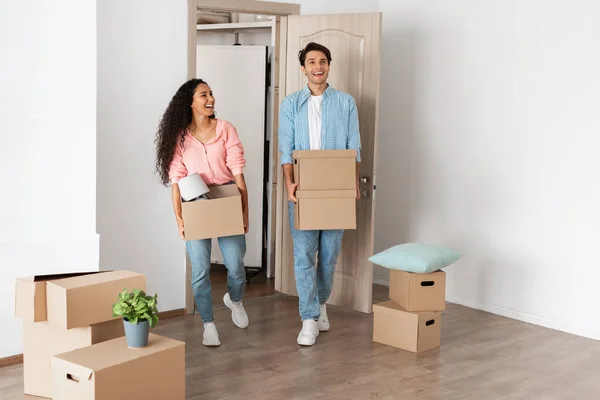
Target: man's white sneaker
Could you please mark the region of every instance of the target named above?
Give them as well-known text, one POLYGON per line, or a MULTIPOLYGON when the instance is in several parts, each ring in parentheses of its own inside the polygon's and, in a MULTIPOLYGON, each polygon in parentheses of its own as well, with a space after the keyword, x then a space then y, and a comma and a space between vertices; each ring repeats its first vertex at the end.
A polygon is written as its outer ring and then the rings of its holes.
POLYGON ((229 293, 226 293, 223 299, 225 304, 232 312, 232 320, 235 325, 240 328, 246 328, 249 324, 249 319, 241 301, 235 304, 230 298, 229 293))
POLYGON ((314 345, 319 334, 318 326, 316 321, 311 319, 307 320, 302 320, 302 329, 299 334, 297 338, 297 344, 304 346, 310 346, 314 345))
POLYGON ((330 323, 327 316, 326 308, 326 304, 321 304, 320 307, 320 316, 318 322, 318 327, 319 331, 324 332, 328 331, 330 328, 330 323))
POLYGON ((211 347, 214 346, 220 346, 220 342, 216 326, 213 322, 209 322, 204 324, 203 345, 211 347))

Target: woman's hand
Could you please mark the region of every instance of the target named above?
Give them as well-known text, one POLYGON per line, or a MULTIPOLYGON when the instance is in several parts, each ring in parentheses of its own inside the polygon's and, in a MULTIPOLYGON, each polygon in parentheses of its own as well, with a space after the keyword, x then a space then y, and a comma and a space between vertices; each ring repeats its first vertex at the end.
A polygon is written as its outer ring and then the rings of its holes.
POLYGON ((239 174, 234 177, 237 186, 240 192, 242 201, 243 219, 245 233, 248 233, 249 229, 248 203, 248 191, 246 185, 245 179, 243 174, 239 174))
POLYGON ((181 238, 183 239, 181 240, 185 240, 184 225, 183 219, 177 219, 178 230, 181 238))
POLYGON ((247 209, 244 209, 243 216, 244 227, 245 229, 245 233, 246 235, 249 231, 249 214, 247 209))
POLYGON ((172 184, 172 202, 179 233, 182 239, 185 240, 184 229, 184 224, 182 216, 182 210, 181 197, 179 187, 177 183, 172 184))

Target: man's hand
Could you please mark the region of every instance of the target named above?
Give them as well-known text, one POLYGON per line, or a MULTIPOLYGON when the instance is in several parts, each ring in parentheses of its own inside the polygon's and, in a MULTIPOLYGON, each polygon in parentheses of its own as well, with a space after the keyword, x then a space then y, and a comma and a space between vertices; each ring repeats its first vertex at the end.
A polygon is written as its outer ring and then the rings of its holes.
POLYGON ((295 194, 298 184, 287 181, 286 182, 286 187, 288 195, 288 200, 293 202, 296 203, 297 201, 297 197, 296 199, 295 194))
POLYGON ((283 172, 286 188, 288 195, 288 200, 296 203, 297 201, 295 194, 299 184, 293 183, 293 169, 292 164, 283 164, 283 172))

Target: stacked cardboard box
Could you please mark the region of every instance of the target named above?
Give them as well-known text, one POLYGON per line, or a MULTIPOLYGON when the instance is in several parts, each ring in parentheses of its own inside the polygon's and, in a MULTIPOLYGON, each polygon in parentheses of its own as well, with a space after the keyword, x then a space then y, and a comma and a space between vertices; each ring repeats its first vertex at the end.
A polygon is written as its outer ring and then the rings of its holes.
POLYGON ((112 317, 112 305, 117 299, 117 295, 125 288, 146 290, 146 280, 144 275, 128 271, 108 271, 100 272, 36 276, 16 279, 16 316, 23 320, 24 370, 24 394, 47 398, 53 398, 53 388, 51 360, 54 355, 70 351, 124 336, 123 320, 112 317))
POLYGON ((126 399, 157 399, 184 400, 186 392, 185 381, 185 346, 183 342, 152 334, 150 334, 148 346, 137 349, 128 349, 126 339, 122 337, 55 356, 52 360, 52 368, 54 388, 54 400, 103 400, 126 399))
POLYGON ((297 202, 294 211, 294 221, 295 229, 302 230, 356 229, 356 162, 357 152, 353 150, 304 150, 293 152, 293 160, 294 182, 298 185, 296 193, 297 202))
POLYGON ((389 294, 390 300, 373 306, 374 318, 373 341, 394 347, 417 353, 429 350, 440 346, 442 312, 445 308, 446 273, 441 271, 425 274, 419 274, 390 269, 390 279, 389 294))

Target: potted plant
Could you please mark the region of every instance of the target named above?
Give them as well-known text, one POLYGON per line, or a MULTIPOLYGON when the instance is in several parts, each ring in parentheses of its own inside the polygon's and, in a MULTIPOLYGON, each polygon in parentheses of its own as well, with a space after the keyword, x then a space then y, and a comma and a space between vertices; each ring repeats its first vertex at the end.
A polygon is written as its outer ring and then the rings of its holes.
POLYGON ((123 321, 125 330, 127 344, 129 348, 139 348, 147 346, 148 342, 150 329, 155 327, 159 319, 157 305, 157 293, 152 296, 147 295, 143 290, 136 289, 130 292, 125 288, 118 296, 119 300, 113 304, 113 317, 123 317, 123 321))

